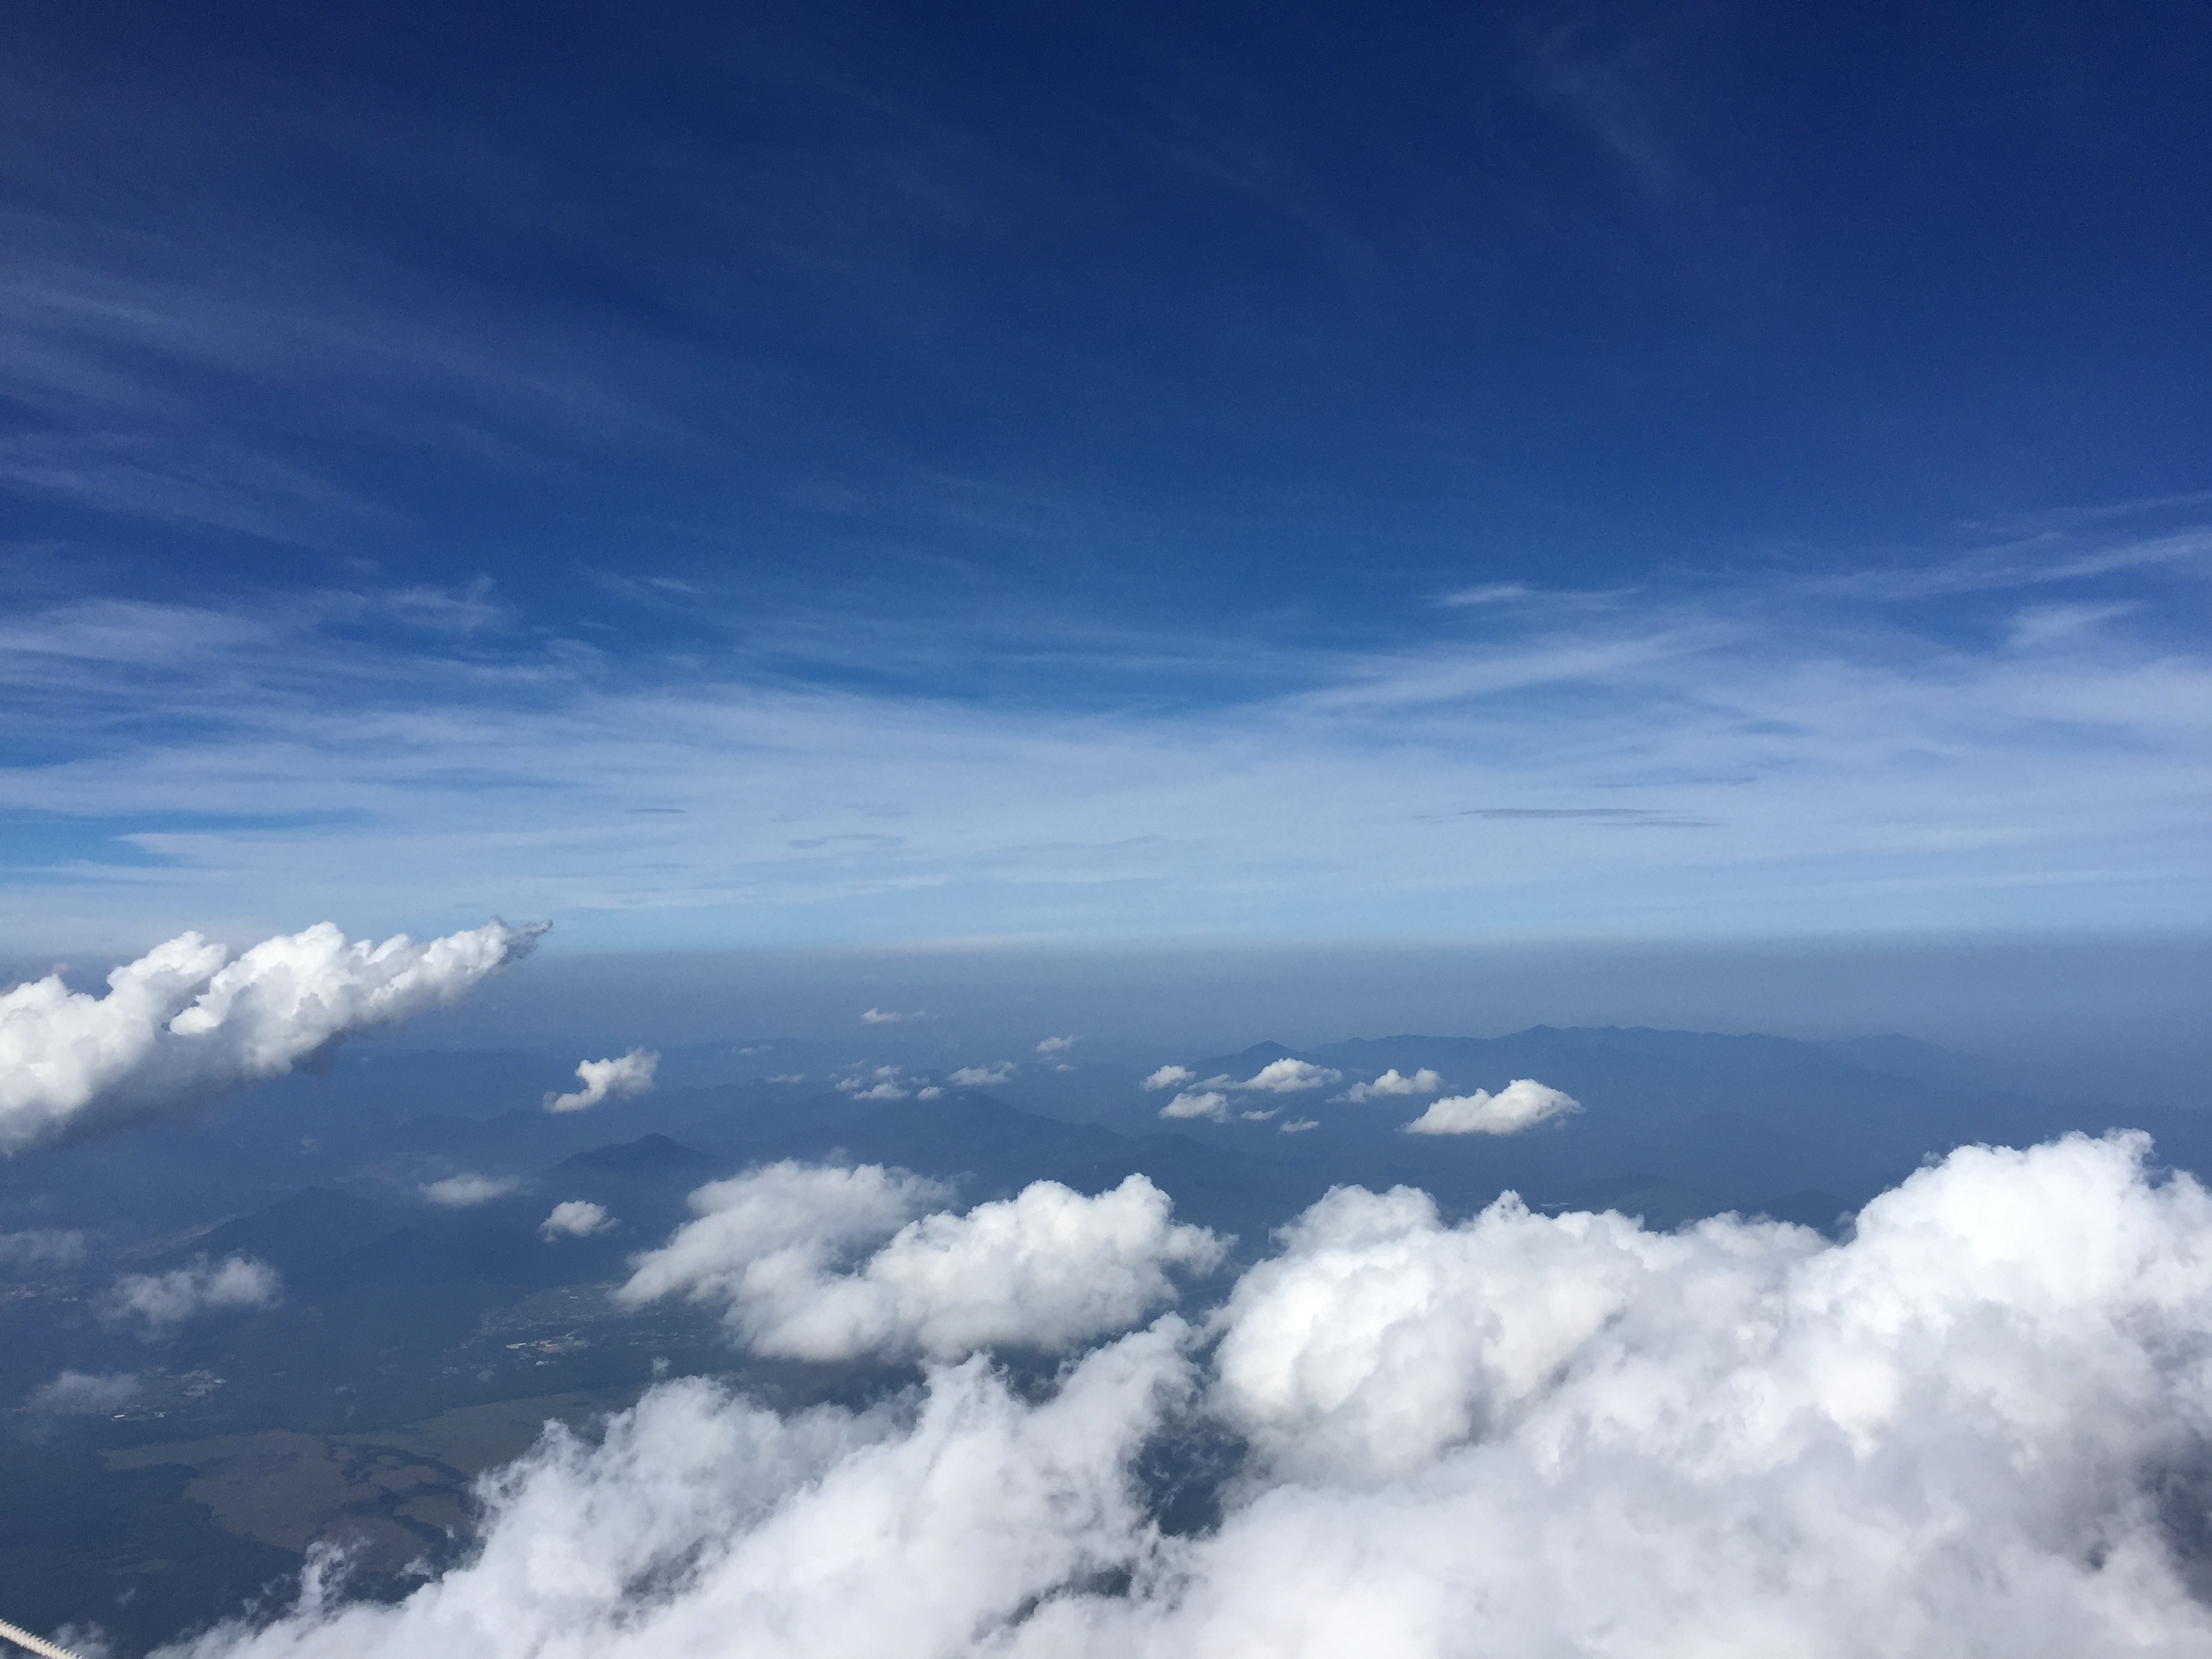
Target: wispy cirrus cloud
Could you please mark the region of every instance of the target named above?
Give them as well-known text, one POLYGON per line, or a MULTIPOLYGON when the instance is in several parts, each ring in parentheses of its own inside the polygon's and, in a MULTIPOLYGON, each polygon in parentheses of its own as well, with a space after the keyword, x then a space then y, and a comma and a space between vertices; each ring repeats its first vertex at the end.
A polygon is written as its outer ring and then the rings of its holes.
MULTIPOLYGON (((2140 594, 2045 587, 2063 610, 1999 611, 1987 629, 1927 632, 1877 602, 1808 604, 1793 578, 1691 584, 1595 612, 1540 612, 1505 625, 1434 619, 1417 641, 1380 651, 1243 640, 1269 667, 1240 694, 1149 703, 1125 695, 968 697, 896 679, 866 688, 738 655, 718 672, 681 653, 617 656, 549 631, 510 602, 465 586, 430 609, 461 625, 416 625, 407 601, 369 589, 246 605, 74 600, 19 609, 0 629, 0 728, 35 761, 5 774, 20 811, 100 825, 149 856, 144 866, 15 870, 12 897, 27 943, 137 945, 148 927, 250 925, 262 905, 295 909, 341 863, 363 908, 404 924, 464 896, 513 913, 560 915, 594 942, 710 942, 741 915, 757 937, 894 940, 939 937, 1416 933, 1975 926, 2015 915, 2024 890, 2050 921, 2212 912, 2212 872, 2203 852, 2212 667, 2140 594)), ((1162 641, 1164 659, 1200 649, 1180 635, 1162 641)))

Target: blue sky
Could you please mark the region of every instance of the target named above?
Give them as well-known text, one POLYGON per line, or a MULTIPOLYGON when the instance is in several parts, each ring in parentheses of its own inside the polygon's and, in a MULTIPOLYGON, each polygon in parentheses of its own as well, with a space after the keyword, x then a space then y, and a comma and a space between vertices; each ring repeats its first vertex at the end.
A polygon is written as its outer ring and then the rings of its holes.
POLYGON ((2212 922, 2206 579, 2212 572, 2211 21, 2192 7, 1820 7, 300 8, 26 7, 1 74, 2 883, 20 949, 128 949, 179 929, 444 928, 500 911, 586 947, 809 945, 932 940, 1686 939, 1981 931, 2165 933, 2212 922))

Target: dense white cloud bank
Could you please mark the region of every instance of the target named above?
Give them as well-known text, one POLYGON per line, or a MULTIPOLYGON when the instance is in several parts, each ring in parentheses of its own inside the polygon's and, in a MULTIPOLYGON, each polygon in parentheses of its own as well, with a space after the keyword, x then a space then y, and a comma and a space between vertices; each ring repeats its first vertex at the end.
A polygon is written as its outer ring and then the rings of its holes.
POLYGON ((1093 1198, 1048 1181, 963 1213, 906 1218, 942 1191, 914 1177, 874 1166, 828 1170, 782 1163, 708 1188, 693 1197, 702 1218, 681 1229, 665 1249, 641 1256, 622 1297, 634 1305, 679 1291, 723 1306, 730 1330, 756 1352, 813 1360, 921 1355, 943 1362, 987 1346, 1012 1344, 1059 1352, 1131 1325, 1176 1295, 1170 1270, 1211 1271, 1223 1257, 1224 1242, 1205 1230, 1170 1222, 1169 1197, 1139 1175, 1093 1198), (857 1261, 861 1247, 888 1236, 880 1247, 857 1261))
POLYGON ((640 1047, 617 1057, 580 1062, 575 1073, 584 1087, 579 1091, 561 1094, 547 1093, 543 1103, 545 1111, 559 1114, 589 1109, 610 1097, 630 1097, 651 1089, 660 1055, 640 1047))
POLYGON ((118 1279, 107 1295, 106 1310, 112 1317, 142 1320, 149 1334, 162 1334, 203 1312, 268 1307, 281 1299, 282 1279, 270 1265, 246 1255, 233 1255, 216 1264, 200 1258, 183 1267, 159 1274, 127 1274, 118 1279))
POLYGON ((1172 1325, 1125 1339, 1084 1358, 1048 1400, 1032 1406, 1012 1394, 980 1359, 933 1373, 918 1407, 854 1414, 822 1409, 783 1419, 695 1380, 665 1384, 611 1425, 604 1446, 588 1448, 557 1428, 533 1455, 487 1486, 491 1517, 481 1556, 395 1607, 340 1603, 320 1580, 298 1613, 256 1635, 221 1628, 167 1652, 202 1659, 419 1659, 426 1654, 470 1654, 482 1659, 796 1659, 799 1655, 954 1655, 976 1650, 1045 1589, 1084 1582, 1126 1561, 1145 1518, 1126 1478, 1125 1458, 1188 1383, 1172 1325))
MULTIPOLYGON (((383 1659, 464 1650, 492 1659, 989 1655, 1008 1659, 1370 1655, 1389 1659, 1484 1654, 1915 1656, 2212 1655, 2204 1522, 2212 1486, 2212 1201, 2192 1180, 2149 1178, 2142 1137, 2072 1138, 2026 1152, 1966 1148, 1868 1205, 1844 1244, 1784 1224, 1723 1218, 1661 1236, 1616 1215, 1536 1216, 1510 1199, 1455 1227, 1417 1193, 1337 1192, 1306 1213, 1200 1333, 1173 1317, 1096 1349, 1037 1397, 1018 1396, 978 1358, 930 1370, 915 1395, 860 1413, 823 1408, 780 1419, 695 1381, 664 1385, 590 1447, 560 1431, 487 1487, 491 1513, 480 1555, 395 1605, 345 1604, 323 1580, 300 1610, 260 1630, 222 1627, 170 1651, 196 1659, 383 1659), (1161 1536, 1134 1473, 1162 1431, 1238 1431, 1253 1450, 1210 1532, 1161 1536)), ((886 1172, 795 1170, 755 1192, 749 1227, 772 1247, 777 1208, 805 1230, 810 1193, 871 1224, 915 1194, 886 1172)))
POLYGON ((1428 1135, 1512 1134, 1582 1110, 1580 1103, 1568 1095, 1530 1079, 1515 1079, 1494 1096, 1480 1089, 1471 1095, 1443 1097, 1433 1102, 1420 1116, 1405 1126, 1407 1133, 1428 1135))
POLYGON ((54 1139, 75 1123, 155 1112, 181 1099, 275 1078, 350 1032, 397 1022, 457 1001, 489 972, 527 951, 539 931, 495 922, 422 943, 400 934, 380 943, 351 941, 328 922, 261 942, 233 961, 224 946, 188 932, 111 973, 104 998, 69 991, 58 973, 0 994, 0 1155, 54 1139))

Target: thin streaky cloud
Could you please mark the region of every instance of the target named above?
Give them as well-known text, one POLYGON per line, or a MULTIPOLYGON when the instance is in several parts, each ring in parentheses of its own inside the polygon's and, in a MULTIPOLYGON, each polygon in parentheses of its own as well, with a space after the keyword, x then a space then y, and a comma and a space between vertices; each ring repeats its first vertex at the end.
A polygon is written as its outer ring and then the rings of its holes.
POLYGON ((2062 538, 2048 534, 2007 546, 1979 551, 1932 566, 1898 568, 1866 568, 1819 575, 1804 582, 1805 592, 1819 596, 1897 602, 2045 586, 2124 573, 2168 569, 2197 576, 2212 572, 2212 529, 2198 527, 2115 545, 2088 550, 2070 550, 2062 538))
POLYGON ((1494 582, 1471 586, 1442 595, 1434 601, 1437 606, 1450 608, 1475 607, 1504 603, 1526 598, 1533 592, 1526 584, 1516 582, 1494 582))
POLYGON ((19 613, 0 627, 0 683, 18 688, 0 727, 25 748, 96 726, 102 738, 5 774, 23 810, 99 818, 174 864, 11 888, 21 925, 66 946, 78 927, 143 948, 142 927, 205 925, 198 895, 251 878, 271 899, 319 891, 334 860, 359 873, 358 902, 419 930, 422 894, 454 893, 508 913, 582 918, 642 943, 702 938, 739 915, 780 936, 858 940, 1263 929, 1294 892, 1300 926, 1334 933, 1577 921, 1586 915, 1845 921, 1834 895, 1863 880, 1952 889, 1956 921, 1992 914, 1971 896, 2079 868, 2136 867, 2186 908, 2208 890, 2199 830, 2212 801, 2195 755, 2212 726, 2212 663, 2139 635, 2150 611, 2103 620, 2096 652, 1940 643, 1874 618, 1784 635, 1754 625, 1762 590, 1680 597, 1649 632, 1615 615, 1489 651, 1451 641, 1386 654, 1276 653, 1285 693, 1164 710, 874 694, 579 654, 519 623, 473 631, 333 629, 383 603, 363 596, 237 609, 85 601, 19 613), (253 827, 134 826, 149 812, 225 815, 253 827), (1635 808, 1602 809, 1590 797, 1622 787, 1650 791, 1635 808), (158 717, 142 701, 148 675, 162 686, 158 717), (2062 800, 2048 788, 2054 767, 2077 786, 2062 800), (1632 826, 1698 833, 1622 836, 1632 826))
POLYGON ((2102 603, 2028 606, 2014 613, 2007 641, 2015 649, 2027 649, 2072 639, 2096 629, 2101 624, 2131 614, 2142 608, 2139 601, 2127 600, 2102 603))

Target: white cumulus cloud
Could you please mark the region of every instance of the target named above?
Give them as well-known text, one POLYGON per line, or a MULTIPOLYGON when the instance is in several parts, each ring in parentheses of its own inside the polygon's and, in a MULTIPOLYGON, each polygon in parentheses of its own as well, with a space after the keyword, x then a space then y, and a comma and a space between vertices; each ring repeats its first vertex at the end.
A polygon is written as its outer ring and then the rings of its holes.
POLYGON ((621 1297, 635 1306, 681 1291, 697 1300, 735 1306, 753 1293, 747 1287, 818 1275, 860 1249, 888 1238, 925 1207, 950 1195, 946 1188, 921 1176, 872 1164, 848 1168, 813 1165, 786 1160, 696 1189, 687 1201, 698 1218, 679 1229, 665 1247, 641 1256, 621 1297))
POLYGON ((1144 1079, 1139 1087, 1150 1092, 1170 1088, 1176 1088, 1195 1080, 1195 1072, 1180 1065, 1164 1064, 1144 1079))
POLYGON ((933 1371, 911 1411, 811 1411, 784 1419, 700 1379, 666 1382, 612 1420, 598 1446, 556 1426, 532 1455, 484 1486, 488 1523, 476 1559, 396 1605, 342 1601, 327 1574, 311 1577, 300 1607, 272 1626, 223 1626, 165 1651, 167 1659, 391 1659, 465 1653, 493 1659, 748 1659, 883 1655, 887 1659, 949 1659, 982 1650, 1048 1590, 1079 1584, 1129 1562, 1145 1511, 1127 1478, 1127 1454, 1190 1389, 1171 1321, 1089 1354, 1039 1403, 1026 1402, 981 1359, 933 1371))
POLYGON ((1442 1086, 1442 1079, 1437 1072, 1429 1068, 1420 1068, 1410 1078, 1403 1076, 1394 1066, 1370 1082, 1356 1084, 1340 1098, 1355 1103, 1377 1097, 1438 1092, 1442 1086))
POLYGON ((1495 1095, 1479 1090, 1471 1095, 1443 1097, 1433 1102, 1419 1117, 1404 1126, 1406 1133, 1427 1135, 1454 1135, 1476 1133, 1506 1136, 1582 1110, 1580 1103, 1567 1094, 1532 1079, 1516 1079, 1495 1095))
POLYGON ((1227 1097, 1217 1091, 1188 1091, 1177 1093, 1158 1114, 1163 1119, 1206 1119, 1216 1121, 1224 1121, 1226 1118, 1227 1097))
POLYGON ((871 1025, 899 1024, 926 1018, 927 1010, 898 1011, 881 1009, 872 1006, 859 1016, 863 1023, 871 1025))
POLYGON ((1306 1091, 1328 1086, 1341 1080, 1341 1072, 1297 1060, 1285 1057, 1265 1065, 1251 1078, 1231 1085, 1237 1090, 1284 1093, 1306 1091))
POLYGON ((660 1055, 639 1047, 618 1057, 580 1062, 575 1073, 585 1086, 580 1091, 561 1094, 547 1093, 543 1108, 552 1114, 586 1110, 610 1097, 630 1097, 651 1089, 660 1055))
POLYGON ((143 1392, 139 1377, 130 1373, 88 1373, 66 1368, 54 1378, 33 1389, 24 1402, 33 1410, 60 1415, 108 1414, 115 1412, 143 1392))
POLYGON ((902 1068, 894 1066, 878 1066, 872 1073, 847 1077, 837 1083, 836 1089, 860 1100, 896 1100, 908 1098, 909 1091, 902 1081, 902 1068))
POLYGON ((1079 1039, 1073 1035, 1048 1036, 1040 1041, 1036 1046, 1035 1051, 1039 1056, 1048 1057, 1062 1053, 1072 1048, 1079 1039))
POLYGON ((473 1173, 464 1173, 424 1184, 419 1189, 421 1195, 433 1204, 449 1208, 471 1207, 519 1191, 522 1183, 517 1176, 492 1177, 473 1173))
POLYGON ((268 1307, 281 1298, 282 1279, 273 1267, 251 1257, 235 1254, 216 1264, 200 1257, 182 1268, 159 1274, 136 1273, 121 1276, 106 1295, 103 1310, 111 1318, 143 1320, 149 1334, 164 1334, 203 1312, 268 1307))
POLYGON ((960 1214, 940 1212, 907 1221, 863 1260, 856 1247, 882 1236, 884 1222, 935 1192, 913 1177, 868 1165, 848 1172, 781 1164, 702 1191, 694 1206, 717 1206, 680 1231, 665 1249, 641 1256, 622 1296, 633 1305, 678 1291, 723 1306, 727 1326, 753 1352, 818 1361, 918 1354, 939 1361, 1001 1344, 1057 1352, 1129 1326, 1177 1294, 1169 1270, 1210 1271, 1223 1257, 1224 1242, 1204 1229, 1171 1223, 1169 1197, 1140 1175, 1092 1198, 1048 1181, 960 1214), (765 1212, 783 1224, 765 1231, 757 1218, 765 1212))
POLYGON ((84 1233, 77 1230, 39 1229, 0 1235, 0 1270, 22 1272, 71 1267, 82 1264, 86 1254, 84 1233))
MULTIPOLYGON (((1311 1208, 1239 1283, 1201 1341, 1173 1317, 1104 1344, 1025 1395, 979 1358, 928 1369, 917 1392, 870 1409, 772 1413, 697 1380, 660 1385, 591 1444, 562 1429, 486 1486, 486 1533, 473 1557, 398 1602, 345 1601, 324 1575, 291 1611, 198 1634, 166 1659, 377 1659, 464 1651, 506 1659, 881 1656, 885 1659, 1188 1659, 1549 1654, 2081 1656, 2212 1654, 2204 1516, 2212 1492, 2212 1200, 2193 1179, 2148 1173, 2143 1137, 2070 1138, 2030 1151, 1962 1149, 1864 1206, 1847 1243, 1784 1224, 1722 1217, 1664 1236, 1616 1215, 1536 1216, 1511 1198, 1453 1226, 1419 1193, 1339 1191, 1311 1208), (1165 1436, 1234 1434, 1249 1450, 1206 1529, 1164 1535, 1140 1478, 1165 1436)), ((920 1198, 891 1174, 788 1169, 752 1191, 751 1231, 770 1250, 827 1207, 876 1229, 920 1198)))
POLYGON ((516 928, 497 921, 424 943, 400 934, 380 943, 351 941, 328 922, 259 943, 233 961, 224 946, 188 932, 111 973, 105 997, 69 991, 58 973, 0 994, 0 1156, 51 1141, 73 1127, 153 1114, 184 1099, 277 1077, 348 1034, 453 1004, 493 969, 526 952, 543 928, 516 928))
POLYGON ((538 1230, 549 1243, 562 1237, 584 1237, 610 1231, 617 1224, 601 1205, 584 1200, 565 1200, 556 1204, 538 1230))
POLYGON ((949 1081, 956 1085, 968 1087, 1002 1086, 1012 1079, 1014 1069, 1013 1061, 1002 1061, 994 1065, 963 1066, 950 1073, 949 1081))

